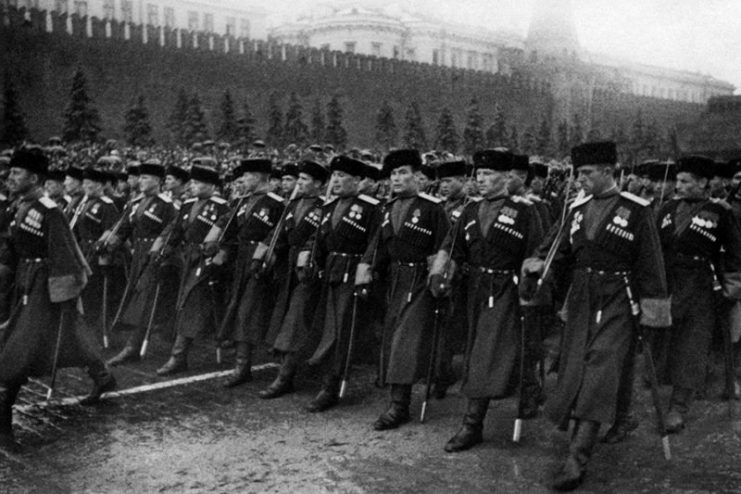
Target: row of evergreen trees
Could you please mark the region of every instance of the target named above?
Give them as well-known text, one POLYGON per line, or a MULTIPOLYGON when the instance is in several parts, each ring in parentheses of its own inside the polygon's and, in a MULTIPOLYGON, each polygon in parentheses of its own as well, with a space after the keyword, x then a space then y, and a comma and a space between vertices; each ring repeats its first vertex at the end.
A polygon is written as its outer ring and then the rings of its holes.
MULTIPOLYGON (((566 157, 572 147, 584 141, 608 138, 615 140, 623 151, 622 161, 630 162, 676 153, 675 136, 670 133, 663 135, 654 122, 645 122, 639 112, 628 132, 621 124, 613 128, 610 135, 602 135, 597 129, 585 130, 580 115, 574 114, 570 121, 562 120, 554 126, 549 115, 541 116, 538 125, 527 126, 521 134, 516 125, 510 125, 501 106, 496 105, 492 120, 488 126, 475 97, 468 105, 465 124, 462 134, 449 107, 440 110, 433 136, 428 133, 418 102, 413 101, 408 105, 401 125, 397 124, 393 107, 387 102, 383 102, 375 117, 375 141, 377 148, 385 151, 398 146, 417 148, 421 150, 434 149, 469 155, 475 150, 487 147, 506 147, 523 153, 552 157, 566 157)), ((341 150, 348 146, 348 136, 343 124, 344 111, 339 96, 332 96, 324 109, 318 97, 312 101, 307 124, 303 104, 296 93, 289 94, 287 112, 282 109, 280 96, 274 92, 269 98, 265 134, 260 132, 258 122, 248 102, 237 103, 228 89, 222 94, 218 114, 218 122, 212 135, 206 112, 198 94, 189 94, 183 88, 177 94, 173 110, 166 123, 171 143, 186 146, 211 138, 241 145, 248 145, 258 138, 264 138, 268 146, 282 148, 291 143, 302 146, 312 143, 328 143, 341 150)), ((67 142, 95 142, 102 132, 99 113, 88 94, 85 74, 79 70, 74 74, 68 103, 64 112, 63 140, 67 142)), ((17 92, 7 76, 4 82, 2 120, 0 124, 0 143, 10 147, 29 138, 29 131, 19 104, 17 92)), ((136 146, 154 145, 153 131, 144 96, 137 94, 124 114, 123 132, 127 143, 136 146)))

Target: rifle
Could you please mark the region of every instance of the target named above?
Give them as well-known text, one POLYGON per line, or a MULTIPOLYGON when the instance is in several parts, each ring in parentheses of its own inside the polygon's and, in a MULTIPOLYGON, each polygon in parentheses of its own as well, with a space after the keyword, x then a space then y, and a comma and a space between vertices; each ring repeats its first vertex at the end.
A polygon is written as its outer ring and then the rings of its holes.
POLYGON ((526 332, 524 316, 520 314, 520 346, 521 344, 520 352, 518 394, 518 403, 517 416, 514 425, 512 441, 516 443, 520 441, 521 436, 524 406, 523 394, 524 388, 525 356, 526 351, 525 347, 526 343, 526 332))
POLYGON ((668 433, 666 428, 658 391, 659 386, 650 344, 645 337, 641 329, 638 321, 638 317, 640 313, 640 306, 634 299, 627 275, 623 277, 634 323, 638 334, 638 339, 641 345, 646 365, 646 369, 648 374, 651 396, 656 415, 657 425, 661 439, 664 456, 666 460, 671 460, 671 450, 668 433))
POLYGON ((74 231, 74 228, 86 204, 90 197, 86 194, 81 200, 77 207, 75 208, 73 216, 71 219, 69 224, 70 230, 74 231))
POLYGON ((62 340, 62 335, 64 327, 64 319, 65 311, 63 307, 60 310, 55 349, 53 358, 51 378, 50 384, 46 398, 47 402, 51 400, 54 391, 58 370, 58 365, 62 340))
POLYGON ((289 208, 288 207, 291 201, 295 199, 298 193, 298 183, 294 188, 290 196, 286 201, 285 205, 278 222, 275 227, 267 250, 264 257, 262 265, 263 272, 267 269, 276 247, 278 238, 284 226, 287 216, 289 208))
POLYGON ((433 329, 432 347, 427 372, 426 380, 425 395, 420 414, 420 424, 425 422, 427 407, 430 399, 431 391, 437 357, 437 351, 440 339, 440 303, 437 299, 435 303, 433 329))

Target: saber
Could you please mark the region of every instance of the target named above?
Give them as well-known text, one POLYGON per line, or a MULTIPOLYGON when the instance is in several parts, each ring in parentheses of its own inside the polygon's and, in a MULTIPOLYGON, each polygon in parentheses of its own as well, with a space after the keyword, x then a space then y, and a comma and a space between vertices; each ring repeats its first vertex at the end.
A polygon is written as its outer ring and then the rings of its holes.
POLYGON ((109 346, 108 332, 107 319, 108 313, 107 309, 108 299, 108 275, 104 270, 103 281, 102 308, 102 327, 103 345, 106 350, 109 346))
POLYGON ((666 428, 658 391, 659 385, 650 344, 645 337, 638 324, 638 317, 640 313, 640 308, 638 303, 634 299, 627 276, 624 276, 624 280, 627 294, 631 308, 631 313, 638 332, 638 336, 644 356, 648 375, 652 400, 656 415, 657 427, 661 438, 663 453, 666 460, 671 460, 672 456, 669 435, 666 428))
POLYGON ((158 281, 155 292, 152 309, 149 319, 145 335, 140 351, 140 357, 143 358, 146 354, 156 312, 160 291, 161 286, 158 281))
POLYGON ((432 346, 426 379, 425 397, 422 406, 420 416, 420 423, 425 423, 426 413, 431 394, 432 384, 436 361, 437 361, 437 350, 439 345, 440 335, 440 303, 437 299, 435 303, 432 346))
POLYGON ((339 398, 342 399, 345 395, 351 367, 351 363, 356 327, 358 296, 357 292, 353 292, 353 304, 351 318, 351 324, 349 336, 348 348, 339 394, 339 398))
POLYGON ((522 428, 524 403, 523 394, 524 389, 525 355, 525 347, 526 341, 524 315, 520 315, 520 343, 521 347, 520 352, 519 374, 518 393, 518 405, 517 416, 514 423, 512 442, 519 443, 521 436, 522 428))
POLYGON ((46 398, 47 402, 51 400, 54 391, 58 370, 58 364, 60 352, 63 329, 65 310, 61 309, 56 341, 55 349, 52 366, 51 380, 46 398))

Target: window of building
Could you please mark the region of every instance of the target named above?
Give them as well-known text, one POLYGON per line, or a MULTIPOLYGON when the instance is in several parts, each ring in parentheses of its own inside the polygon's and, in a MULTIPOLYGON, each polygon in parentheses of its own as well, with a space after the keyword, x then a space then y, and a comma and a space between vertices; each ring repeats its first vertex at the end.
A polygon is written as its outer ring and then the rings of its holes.
POLYGON ((473 70, 479 69, 478 68, 478 55, 477 53, 473 51, 469 51, 468 53, 467 60, 467 68, 473 70))
POLYGON ((236 34, 236 18, 234 17, 227 17, 226 20, 226 34, 231 36, 235 36, 236 34))
POLYGON ((344 51, 350 53, 355 53, 356 42, 345 42, 344 45, 344 51))
POLYGON ((242 19, 241 22, 240 32, 240 36, 244 38, 249 38, 250 36, 250 24, 249 20, 245 19, 242 19))
POLYGON ((210 33, 214 31, 214 18, 213 14, 209 13, 205 13, 207 14, 204 14, 204 29, 205 31, 210 33))
POLYGON ((396 46, 393 47, 393 58, 395 59, 399 59, 401 54, 399 46, 394 45, 396 46))
POLYGON ((81 17, 87 16, 88 8, 88 6, 87 1, 83 0, 75 0, 74 5, 74 13, 81 17))
POLYGON ((191 31, 197 31, 199 28, 199 17, 198 12, 193 11, 189 11, 188 14, 188 29, 191 31))
POLYGON ((154 26, 159 26, 159 6, 152 4, 147 4, 147 24, 154 26))
POLYGON ((122 16, 124 22, 132 23, 133 19, 133 0, 123 0, 121 4, 122 16))
POLYGON ((176 23, 175 22, 175 12, 174 8, 170 7, 164 7, 164 23, 166 27, 170 28, 174 28, 176 23))
POLYGON ((435 48, 432 52, 432 64, 435 65, 439 65, 440 63, 440 50, 436 49, 435 48))
POLYGON ((104 0, 103 6, 104 18, 110 20, 114 19, 115 9, 115 1, 113 0, 104 0))
POLYGON ((373 42, 371 45, 371 54, 374 56, 379 57, 381 56, 382 44, 377 42, 373 42))
POLYGON ((65 0, 55 0, 55 6, 54 10, 61 13, 66 13, 67 11, 67 1, 65 0))

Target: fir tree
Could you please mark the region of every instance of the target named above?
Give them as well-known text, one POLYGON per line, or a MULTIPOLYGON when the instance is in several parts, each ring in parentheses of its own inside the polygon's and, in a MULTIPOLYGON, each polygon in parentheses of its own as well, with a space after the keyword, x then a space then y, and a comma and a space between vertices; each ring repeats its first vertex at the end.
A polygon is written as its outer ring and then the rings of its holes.
POLYGON ((464 151, 467 155, 471 155, 476 151, 482 149, 484 146, 484 122, 479 107, 477 99, 475 97, 470 101, 466 126, 463 133, 464 151))
POLYGON ((396 145, 398 133, 393 113, 393 107, 385 100, 377 114, 376 123, 376 134, 375 139, 378 146, 386 152, 396 145))
POLYGON ((569 133, 569 128, 568 124, 566 120, 562 120, 559 124, 557 130, 557 149, 559 158, 564 158, 570 155, 571 146, 570 142, 569 133))
POLYGON ((541 121, 538 129, 536 150, 537 154, 544 157, 550 155, 551 145, 551 124, 549 119, 544 116, 541 121))
POLYGON ((582 143, 584 138, 584 133, 582 121, 581 116, 577 113, 575 113, 572 120, 571 127, 569 130, 570 143, 570 147, 574 147, 582 143))
POLYGON ((513 152, 518 152, 520 147, 518 130, 516 126, 512 125, 508 140, 508 145, 509 149, 513 152))
POLYGON ((309 130, 303 119, 303 109, 300 101, 296 93, 292 92, 289 99, 289 105, 286 117, 284 132, 284 138, 287 143, 292 143, 302 147, 306 142, 309 130))
POLYGON ((250 109, 249 104, 245 102, 242 107, 242 111, 237 121, 237 127, 236 140, 245 146, 249 146, 255 139, 255 119, 250 109))
POLYGON ((487 146, 491 148, 498 147, 506 147, 508 140, 506 118, 502 108, 497 104, 495 107, 495 112, 494 121, 488 129, 486 133, 486 138, 487 146))
POLYGON ((220 106, 221 114, 221 123, 217 133, 217 139, 230 142, 237 140, 238 130, 238 124, 233 100, 228 88, 223 94, 220 106))
POLYGON ((64 112, 64 125, 62 133, 64 140, 68 142, 80 142, 91 143, 96 140, 101 130, 99 114, 87 92, 87 82, 84 73, 78 69, 73 76, 72 85, 70 95, 70 100, 64 112))
POLYGON ((28 136, 28 131, 23 114, 18 101, 18 95, 8 75, 4 78, 3 99, 3 113, 2 122, 0 122, 0 142, 10 146, 16 146, 22 143, 28 136))
POLYGON ((207 139, 209 136, 205 113, 201 105, 200 98, 196 93, 190 99, 183 129, 183 138, 184 144, 189 145, 207 139))
POLYGON ((311 132, 310 136, 313 143, 320 144, 323 140, 326 132, 324 116, 319 98, 316 98, 312 107, 311 126, 311 132))
POLYGON ((132 102, 131 107, 126 111, 125 116, 124 134, 128 143, 133 146, 148 146, 153 143, 152 132, 152 128, 149 119, 149 114, 145 104, 145 100, 143 95, 139 94, 132 102))
POLYGON ((439 150, 447 151, 453 153, 457 153, 459 136, 458 136, 453 116, 448 108, 444 108, 441 113, 438 121, 437 132, 437 138, 435 147, 439 150))
POLYGON ((341 104, 337 95, 334 95, 328 104, 327 109, 327 118, 326 141, 334 146, 336 149, 341 150, 346 146, 347 140, 347 133, 343 125, 343 110, 341 104))
POLYGON ((426 149, 427 145, 424 127, 419 107, 416 101, 413 101, 408 108, 405 118, 405 132, 403 138, 404 147, 416 149, 426 149))
POLYGON ((184 133, 185 124, 188 112, 189 102, 188 96, 186 92, 183 88, 179 88, 173 111, 169 117, 168 122, 168 128, 171 138, 176 144, 183 145, 185 144, 183 137, 184 133))
POLYGON ((268 127, 266 135, 266 141, 269 146, 280 148, 283 144, 283 113, 279 103, 277 93, 273 92, 269 97, 268 110, 268 127))
POLYGON ((537 152, 537 140, 536 129, 532 126, 528 126, 525 131, 522 137, 521 150, 524 154, 530 155, 537 152))

